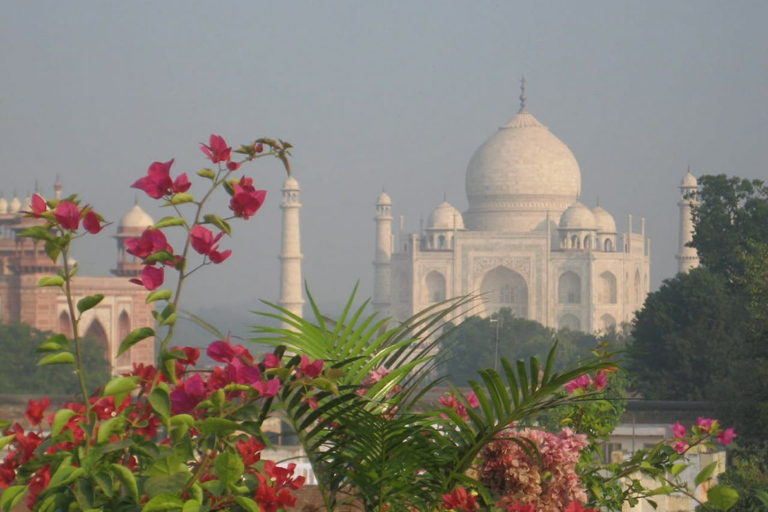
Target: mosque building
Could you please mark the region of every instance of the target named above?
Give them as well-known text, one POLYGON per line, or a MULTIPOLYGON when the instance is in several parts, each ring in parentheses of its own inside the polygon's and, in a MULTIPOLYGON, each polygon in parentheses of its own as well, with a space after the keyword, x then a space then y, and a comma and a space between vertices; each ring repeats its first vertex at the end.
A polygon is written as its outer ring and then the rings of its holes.
MULTIPOLYGON (((152 338, 140 342, 118 358, 117 354, 121 341, 135 328, 154 325, 152 314, 154 303, 146 304, 147 290, 128 281, 140 275, 142 268, 140 261, 126 253, 124 242, 126 238, 139 237, 146 228, 154 224, 153 219, 136 204, 118 223, 116 236, 118 252, 118 258, 113 277, 90 276, 79 273, 72 282, 74 301, 89 295, 104 294, 105 298, 94 308, 84 313, 81 322, 81 333, 98 341, 103 348, 105 358, 112 363, 113 373, 118 374, 130 370, 133 364, 154 364, 154 342, 152 338)), ((72 327, 65 296, 58 287, 37 287, 41 277, 55 275, 61 266, 53 263, 46 253, 42 244, 35 240, 17 236, 24 229, 40 223, 39 219, 24 216, 23 212, 30 211, 31 197, 21 200, 15 196, 10 202, 0 196, 0 322, 24 322, 38 329, 72 335, 72 327)), ((61 183, 55 183, 56 197, 61 197, 61 183)))
MULTIPOLYGON (((527 110, 524 81, 517 114, 477 149, 469 162, 466 173, 467 210, 463 214, 446 201, 434 208, 420 233, 400 234, 396 243, 392 230, 392 199, 383 191, 376 202, 376 239, 373 308, 399 322, 431 305, 450 297, 477 294, 474 306, 467 314, 489 315, 502 308, 509 308, 516 317, 534 320, 550 327, 595 332, 632 320, 635 311, 641 308, 650 287, 650 240, 646 237, 644 218, 636 226, 629 215, 627 232, 619 233, 614 217, 601 206, 589 207, 581 202, 581 169, 571 150, 527 110)), ((690 237, 690 201, 683 196, 681 214, 681 263, 696 265, 682 237, 690 237)), ((684 187, 695 187, 695 178, 689 173, 684 180, 684 187)))

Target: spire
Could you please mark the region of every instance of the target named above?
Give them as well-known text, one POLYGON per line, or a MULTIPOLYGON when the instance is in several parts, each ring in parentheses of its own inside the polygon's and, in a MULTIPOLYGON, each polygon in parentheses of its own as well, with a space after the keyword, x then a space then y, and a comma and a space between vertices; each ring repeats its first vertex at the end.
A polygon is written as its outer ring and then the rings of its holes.
POLYGON ((521 93, 519 97, 520 101, 520 108, 519 112, 525 112, 526 110, 526 103, 527 97, 525 91, 526 84, 526 80, 524 76, 523 76, 521 80, 521 93))

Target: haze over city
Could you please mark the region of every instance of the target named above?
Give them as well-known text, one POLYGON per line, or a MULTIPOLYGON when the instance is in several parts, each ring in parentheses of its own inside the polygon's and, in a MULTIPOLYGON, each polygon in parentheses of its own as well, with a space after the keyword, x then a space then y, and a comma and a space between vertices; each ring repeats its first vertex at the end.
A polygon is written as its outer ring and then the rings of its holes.
MULTIPOLYGON (((392 198, 395 217, 404 216, 406 231, 418 231, 420 222, 444 197, 463 212, 467 207, 464 176, 472 152, 519 110, 520 78, 526 76, 527 108, 574 152, 582 171, 582 202, 593 208, 598 203, 614 214, 620 231, 627 230, 627 215, 646 219, 646 232, 652 241, 651 290, 676 272, 679 183, 689 165, 694 175, 723 173, 768 180, 764 127, 768 117, 768 39, 762 27, 768 11, 765 3, 653 2, 620 5, 606 2, 560 2, 526 5, 509 2, 353 2, 272 4, 229 2, 215 8, 204 2, 134 2, 127 4, 37 2, 8 5, 0 22, 0 63, 4 72, 0 80, 0 190, 5 198, 26 197, 38 183, 44 196, 51 196, 58 175, 66 193, 76 193, 115 223, 136 201, 157 220, 167 214, 141 192, 128 188, 155 161, 176 160, 172 172, 193 174, 207 164, 197 146, 215 132, 234 145, 268 135, 294 144, 292 166, 301 187, 303 272, 320 303, 342 303, 359 279, 362 297, 372 294, 375 200, 383 188, 392 198)), ((207 268, 188 283, 186 307, 197 310, 235 306, 238 310, 259 309, 258 299, 277 300, 280 238, 279 188, 285 176, 279 161, 261 161, 242 168, 258 187, 268 189, 267 203, 252 221, 233 223, 235 238, 221 242, 234 256, 217 268, 207 268)), ((89 237, 75 253, 83 272, 107 274, 116 257, 113 225, 98 237, 89 237)))

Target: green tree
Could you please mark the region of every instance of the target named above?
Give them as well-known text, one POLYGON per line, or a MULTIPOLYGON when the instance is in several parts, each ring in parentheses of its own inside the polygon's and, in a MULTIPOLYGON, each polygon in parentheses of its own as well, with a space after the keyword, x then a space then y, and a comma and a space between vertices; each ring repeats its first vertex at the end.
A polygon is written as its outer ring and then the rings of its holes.
MULTIPOLYGON (((76 394, 80 392, 78 380, 70 366, 58 365, 40 367, 36 365, 41 356, 35 353, 36 348, 51 335, 22 323, 0 324, 0 350, 4 356, 0 360, 0 393, 11 394, 76 394)), ((97 341, 88 339, 83 344, 83 354, 86 371, 86 382, 91 390, 108 382, 110 375, 110 364, 103 356, 103 349, 97 341)))
POLYGON ((660 289, 648 295, 642 310, 637 313, 632 332, 633 342, 630 348, 630 368, 635 377, 635 386, 646 398, 665 400, 711 400, 717 396, 717 388, 729 374, 735 349, 742 347, 744 308, 729 290, 724 278, 704 268, 698 268, 664 281, 660 289))

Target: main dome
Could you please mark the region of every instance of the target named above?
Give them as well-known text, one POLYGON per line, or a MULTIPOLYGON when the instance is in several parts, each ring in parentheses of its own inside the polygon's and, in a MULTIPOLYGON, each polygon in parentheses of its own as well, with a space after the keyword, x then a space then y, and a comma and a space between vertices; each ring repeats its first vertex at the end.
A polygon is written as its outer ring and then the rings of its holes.
POLYGON ((570 149, 527 111, 523 102, 519 112, 476 150, 469 163, 466 174, 466 189, 469 207, 464 219, 469 229, 484 231, 529 231, 543 228, 548 211, 555 220, 570 205, 579 199, 581 185, 581 175, 579 165, 570 149))

